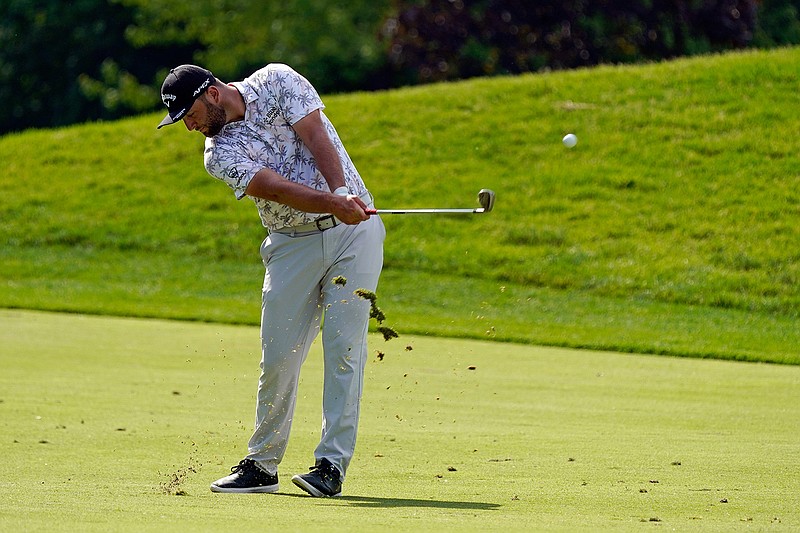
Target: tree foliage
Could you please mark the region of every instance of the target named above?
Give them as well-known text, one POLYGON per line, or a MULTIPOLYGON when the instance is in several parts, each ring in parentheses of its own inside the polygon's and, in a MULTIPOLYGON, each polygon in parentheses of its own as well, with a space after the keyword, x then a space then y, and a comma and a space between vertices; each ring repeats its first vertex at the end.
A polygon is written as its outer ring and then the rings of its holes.
POLYGON ((86 120, 115 117, 125 114, 152 108, 152 99, 158 97, 151 85, 154 72, 161 60, 155 53, 173 54, 180 49, 172 46, 159 50, 151 48, 135 49, 125 41, 125 30, 132 20, 132 12, 124 6, 103 0, 75 0, 68 2, 53 0, 3 0, 0 4, 0 99, 5 103, 0 108, 0 133, 32 127, 58 126, 86 120))
POLYGON ((800 44, 800 0, 762 0, 759 11, 759 22, 754 41, 755 46, 765 47, 800 44))
POLYGON ((756 23, 757 6, 754 0, 644 0, 636 1, 604 0, 593 2, 577 0, 530 2, 523 0, 430 0, 426 1, 398 0, 397 15, 387 22, 391 61, 398 73, 412 83, 506 73, 534 71, 544 68, 572 68, 599 64, 659 59, 746 46, 752 41, 756 23))
POLYGON ((390 0, 352 0, 346 3, 327 0, 294 0, 283 2, 265 2, 261 0, 174 0, 167 5, 147 0, 120 0, 128 6, 137 8, 137 21, 129 34, 136 45, 166 45, 178 39, 191 38, 204 45, 194 56, 195 62, 201 63, 221 78, 239 78, 269 62, 285 62, 300 70, 313 81, 319 90, 327 92, 378 88, 386 85, 383 80, 369 74, 381 71, 386 62, 378 36, 382 22, 390 13, 390 0))
POLYGON ((205 65, 222 79, 238 79, 270 61, 286 62, 304 73, 323 92, 367 90, 440 80, 659 59, 748 46, 766 47, 800 43, 800 0, 575 0, 530 2, 525 0, 354 0, 345 3, 328 0, 286 0, 282 2, 247 0, 1 0, 0 11, 0 133, 32 127, 56 126, 87 120, 115 118, 158 108, 160 83, 169 68, 188 61, 205 65))

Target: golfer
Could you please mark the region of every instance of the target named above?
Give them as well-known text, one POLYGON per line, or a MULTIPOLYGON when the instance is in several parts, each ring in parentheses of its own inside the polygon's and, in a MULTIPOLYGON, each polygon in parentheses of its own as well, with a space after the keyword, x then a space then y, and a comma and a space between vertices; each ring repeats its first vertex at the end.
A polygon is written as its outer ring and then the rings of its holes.
POLYGON ((372 206, 372 198, 329 119, 323 114, 324 105, 313 86, 289 66, 271 63, 240 82, 222 83, 209 70, 189 64, 172 69, 162 84, 161 97, 169 112, 157 127, 183 121, 189 131, 200 131, 205 137, 204 165, 208 173, 230 185, 237 199, 251 198, 268 233, 260 248, 266 272, 262 292, 261 338, 262 360, 258 386, 255 425, 246 457, 231 469, 231 474, 211 483, 211 491, 243 493, 278 491, 278 468, 286 449, 295 407, 300 368, 321 328, 324 359, 322 437, 314 452, 314 464, 309 473, 293 476, 292 481, 314 497, 338 496, 355 448, 366 358, 370 303, 352 294, 359 287, 375 292, 383 262, 384 225, 378 216, 370 216, 364 211, 372 206), (346 289, 339 284, 332 281, 340 276, 346 280, 346 289))

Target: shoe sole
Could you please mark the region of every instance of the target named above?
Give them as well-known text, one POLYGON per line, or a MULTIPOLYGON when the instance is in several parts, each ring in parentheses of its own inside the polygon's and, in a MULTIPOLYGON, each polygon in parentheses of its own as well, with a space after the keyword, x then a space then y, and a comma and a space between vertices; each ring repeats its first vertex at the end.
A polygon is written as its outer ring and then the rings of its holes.
POLYGON ((223 487, 211 484, 209 489, 213 492, 220 493, 237 493, 241 494, 250 493, 273 493, 279 491, 279 485, 275 485, 243 488, 233 488, 223 487))
POLYGON ((326 494, 322 492, 318 489, 306 481, 299 475, 295 475, 292 479, 292 482, 297 486, 312 496, 317 497, 337 497, 341 496, 341 492, 334 494, 326 494))

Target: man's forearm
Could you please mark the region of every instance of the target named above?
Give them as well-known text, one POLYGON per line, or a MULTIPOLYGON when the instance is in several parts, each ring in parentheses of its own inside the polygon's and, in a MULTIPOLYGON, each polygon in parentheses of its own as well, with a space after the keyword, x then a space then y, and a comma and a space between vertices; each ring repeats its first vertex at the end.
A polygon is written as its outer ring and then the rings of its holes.
POLYGON ((294 128, 298 135, 314 157, 318 170, 326 181, 331 191, 346 185, 342 164, 337 151, 325 128, 318 109, 294 124, 294 128))
POLYGON ((252 179, 245 192, 249 196, 261 198, 279 203, 301 211, 312 213, 331 213, 334 209, 332 194, 322 191, 318 191, 304 185, 291 182, 270 169, 265 168, 258 172, 252 179))
POLYGON ((323 139, 317 139, 316 144, 309 148, 313 155, 318 169, 325 179, 331 191, 346 185, 344 174, 341 162, 333 144, 327 136, 323 139))
POLYGON ((350 195, 344 196, 338 195, 325 191, 318 191, 304 185, 291 182, 270 169, 264 169, 257 172, 244 192, 248 195, 280 203, 301 211, 309 213, 332 213, 341 221, 347 224, 356 224, 369 218, 365 211, 367 205, 357 196, 350 195))

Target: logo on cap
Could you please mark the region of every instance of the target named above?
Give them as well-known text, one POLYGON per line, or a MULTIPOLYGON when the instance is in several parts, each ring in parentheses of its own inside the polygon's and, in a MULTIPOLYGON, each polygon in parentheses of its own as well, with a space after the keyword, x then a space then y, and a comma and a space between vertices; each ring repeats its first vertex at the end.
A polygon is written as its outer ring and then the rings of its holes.
POLYGON ((161 90, 161 100, 168 109, 168 113, 158 126, 158 128, 179 121, 192 105, 197 98, 205 92, 214 82, 215 78, 211 72, 206 69, 193 65, 182 65, 171 70, 164 80, 161 90))
POLYGON ((208 87, 210 83, 210 80, 206 80, 193 93, 193 97, 196 97, 208 87))

